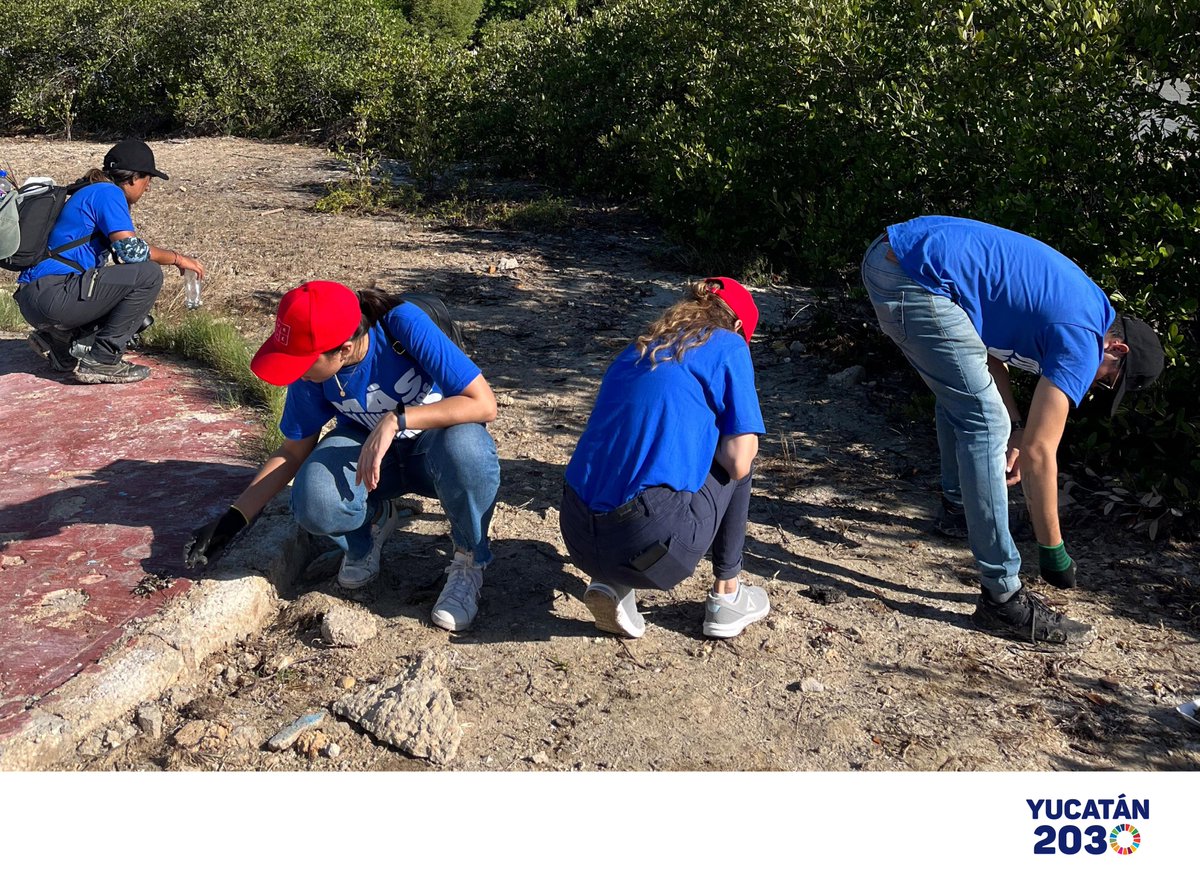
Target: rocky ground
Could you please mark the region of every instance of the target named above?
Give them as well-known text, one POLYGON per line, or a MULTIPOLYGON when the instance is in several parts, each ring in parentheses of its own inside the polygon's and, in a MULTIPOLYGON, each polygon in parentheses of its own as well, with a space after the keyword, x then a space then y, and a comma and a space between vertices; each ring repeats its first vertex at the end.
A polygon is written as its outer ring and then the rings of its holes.
MULTIPOLYGON (((751 511, 745 568, 771 595, 772 615, 732 641, 708 641, 699 633, 709 567, 675 590, 640 596, 649 630, 636 642, 599 635, 581 601, 585 578, 568 562, 556 521, 562 473, 608 360, 694 278, 656 234, 623 210, 580 204, 567 220, 532 231, 459 228, 409 215, 325 215, 312 205, 343 168, 319 149, 227 139, 155 142, 159 163, 168 173, 134 210, 146 238, 199 256, 209 269, 205 302, 255 341, 267 336, 278 296, 308 277, 440 293, 466 328, 471 352, 497 393, 501 414, 491 428, 501 455, 502 483, 492 531, 495 553, 475 630, 451 636, 428 621, 449 555, 446 522, 436 502, 412 498, 413 515, 385 547, 383 575, 375 586, 351 596, 336 590, 336 556, 324 553, 280 600, 277 619, 263 633, 206 661, 199 676, 85 742, 65 769, 933 770, 1195 769, 1200 761, 1200 734, 1173 711, 1200 690, 1198 571, 1191 544, 1156 543, 1103 515, 1085 478, 1063 506, 1067 540, 1082 569, 1083 587, 1067 593, 1048 588, 1026 570, 1028 583, 1074 617, 1096 624, 1099 637, 1084 649, 1062 650, 999 639, 971 629, 975 574, 966 548, 931 535, 927 526, 938 499, 933 425, 919 386, 885 346, 852 372, 853 350, 830 339, 830 322, 846 337, 871 328, 861 303, 793 286, 760 287, 763 321, 753 349, 766 426, 751 511), (312 713, 315 726, 269 745, 279 731, 312 713)), ((23 175, 74 177, 101 160, 105 144, 3 138, 0 159, 23 175)), ((182 315, 182 282, 171 273, 158 307, 162 316, 182 315)), ((1034 544, 1019 544, 1032 564, 1034 544)))

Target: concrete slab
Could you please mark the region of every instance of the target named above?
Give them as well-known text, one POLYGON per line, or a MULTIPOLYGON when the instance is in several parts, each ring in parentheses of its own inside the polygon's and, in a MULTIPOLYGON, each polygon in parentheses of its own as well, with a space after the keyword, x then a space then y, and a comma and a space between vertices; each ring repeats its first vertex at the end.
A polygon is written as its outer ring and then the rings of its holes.
MULTIPOLYGON (((70 679, 78 682, 82 699, 98 689, 83 684, 102 680, 102 658, 136 662, 159 646, 169 650, 146 671, 157 673, 144 688, 170 684, 180 668, 197 662, 184 613, 212 611, 212 600, 225 599, 254 618, 265 617, 273 591, 266 582, 211 591, 206 597, 187 593, 196 579, 183 568, 181 552, 192 528, 215 515, 244 487, 253 466, 243 456, 257 425, 249 410, 219 408, 213 382, 205 372, 150 355, 137 360, 155 369, 152 378, 137 384, 87 386, 53 372, 27 348, 23 334, 0 333, 0 476, 0 726, 0 743, 19 734, 38 718, 54 718, 52 729, 78 732, 80 722, 58 721, 47 695, 68 710, 74 706, 62 695, 70 679), (134 626, 161 621, 154 617, 176 598, 188 594, 188 607, 174 606, 169 636, 137 638, 134 626)), ((200 645, 209 651, 211 635, 200 645)))

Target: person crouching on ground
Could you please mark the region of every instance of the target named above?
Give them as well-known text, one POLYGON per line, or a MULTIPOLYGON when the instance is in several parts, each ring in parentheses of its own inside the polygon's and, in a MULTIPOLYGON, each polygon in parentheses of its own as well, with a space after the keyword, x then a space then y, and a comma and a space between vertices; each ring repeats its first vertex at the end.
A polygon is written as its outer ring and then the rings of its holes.
POLYGON ((981 576, 982 591, 973 620, 981 628, 1035 642, 1070 643, 1090 640, 1091 626, 1065 617, 1024 588, 1018 574, 1021 560, 1009 530, 1007 486, 1022 483, 1038 544, 1040 576, 1058 588, 1076 586, 1076 565, 1067 552, 1060 529, 1057 499, 1057 452, 1071 405, 1078 406, 1093 385, 1113 390, 1112 414, 1127 391, 1146 389, 1161 373, 1165 359, 1159 339, 1143 321, 1117 315, 1103 291, 1065 256, 1034 238, 978 221, 930 215, 891 226, 867 248, 861 275, 884 333, 895 342, 934 393, 943 491, 943 524, 961 515, 981 576), (1009 382, 1009 364, 1039 376, 1027 414, 1021 414, 1009 382))
POLYGON ((254 356, 250 368, 262 381, 288 388, 280 429, 286 439, 224 515, 195 531, 184 553, 190 567, 214 557, 294 478, 290 503, 298 524, 311 533, 330 537, 344 552, 336 582, 345 589, 359 589, 378 578, 382 546, 399 521, 396 498, 408 492, 438 499, 449 519, 454 551, 446 583, 431 613, 434 624, 451 631, 467 630, 476 616, 484 569, 492 559, 487 536, 500 480, 496 447, 484 424, 496 418, 495 395, 477 366, 418 306, 377 290, 355 292, 335 282, 310 281, 286 293, 279 304, 275 331, 254 356), (324 424, 336 418, 336 427, 318 442, 324 424))
POLYGON ((635 589, 670 589, 691 576, 710 546, 715 580, 708 596, 702 630, 709 637, 732 637, 770 612, 766 592, 740 581, 751 488, 751 471, 763 427, 749 347, 759 315, 749 291, 729 278, 710 278, 693 286, 690 298, 671 307, 611 363, 603 378, 593 412, 566 469, 560 517, 561 531, 572 560, 591 580, 583 598, 601 630, 629 638, 642 637, 646 625, 637 610, 635 589))
POLYGON ((152 178, 169 179, 156 168, 153 152, 144 142, 129 138, 112 147, 105 156, 102 169, 93 169, 81 181, 89 182, 68 198, 50 233, 48 248, 60 251, 18 274, 16 298, 23 317, 35 330, 29 340, 34 349, 57 371, 74 374, 78 381, 89 384, 138 382, 149 376, 150 368, 127 362, 122 357, 127 345, 144 323, 164 283, 161 266, 176 266, 181 274, 190 268, 202 279, 206 271, 200 261, 177 252, 151 245, 137 235, 130 209, 150 188, 152 178), (75 344, 77 338, 90 334, 90 350, 75 344), (106 266, 110 253, 117 262, 106 266), (73 344, 81 357, 72 354, 73 344))

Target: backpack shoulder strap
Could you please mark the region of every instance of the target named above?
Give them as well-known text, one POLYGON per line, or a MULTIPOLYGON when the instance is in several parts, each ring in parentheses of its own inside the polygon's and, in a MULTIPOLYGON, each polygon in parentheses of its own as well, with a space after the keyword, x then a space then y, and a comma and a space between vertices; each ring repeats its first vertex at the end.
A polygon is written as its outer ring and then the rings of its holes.
MULTIPOLYGON (((423 294, 410 294, 401 299, 400 304, 411 303, 423 311, 444 334, 460 349, 464 349, 464 336, 460 325, 453 319, 445 305, 439 297, 423 294)), ((385 315, 379 321, 392 348, 398 355, 405 355, 407 351, 391 332, 387 324, 385 315)))
POLYGON ((385 314, 378 322, 382 328, 386 339, 394 352, 401 356, 407 355, 407 351, 394 336, 387 323, 385 314))
MULTIPOLYGON (((82 274, 86 271, 76 262, 61 256, 62 253, 80 246, 97 237, 104 238, 98 229, 94 229, 90 234, 72 240, 47 251, 47 257, 67 266, 82 274)), ((59 213, 67 200, 74 194, 93 183, 86 178, 80 178, 68 186, 61 188, 62 204, 58 206, 59 213)))

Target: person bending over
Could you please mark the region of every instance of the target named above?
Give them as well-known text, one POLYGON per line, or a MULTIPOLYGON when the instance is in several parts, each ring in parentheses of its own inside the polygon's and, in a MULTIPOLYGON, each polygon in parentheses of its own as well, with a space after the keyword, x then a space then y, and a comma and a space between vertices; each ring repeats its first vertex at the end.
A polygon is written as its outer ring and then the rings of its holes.
POLYGON ((1112 414, 1127 392, 1147 388, 1163 370, 1164 354, 1154 330, 1140 320, 1117 314, 1102 290, 1070 259, 1041 242, 1016 232, 969 219, 929 215, 891 226, 867 248, 861 274, 882 330, 894 341, 935 395, 943 497, 940 525, 961 521, 981 575, 982 590, 973 619, 980 628, 1027 640, 1057 643, 1086 642, 1093 635, 1089 625, 1069 619, 1026 590, 1018 574, 1022 562, 1009 530, 1007 487, 1022 483, 1038 544, 1040 576, 1055 587, 1070 588, 1077 584, 1077 567, 1065 548, 1057 512, 1057 451, 1069 412, 1093 386, 1113 391, 1112 414), (1028 412, 1024 414, 1011 393, 1009 365, 1038 376, 1028 412))

